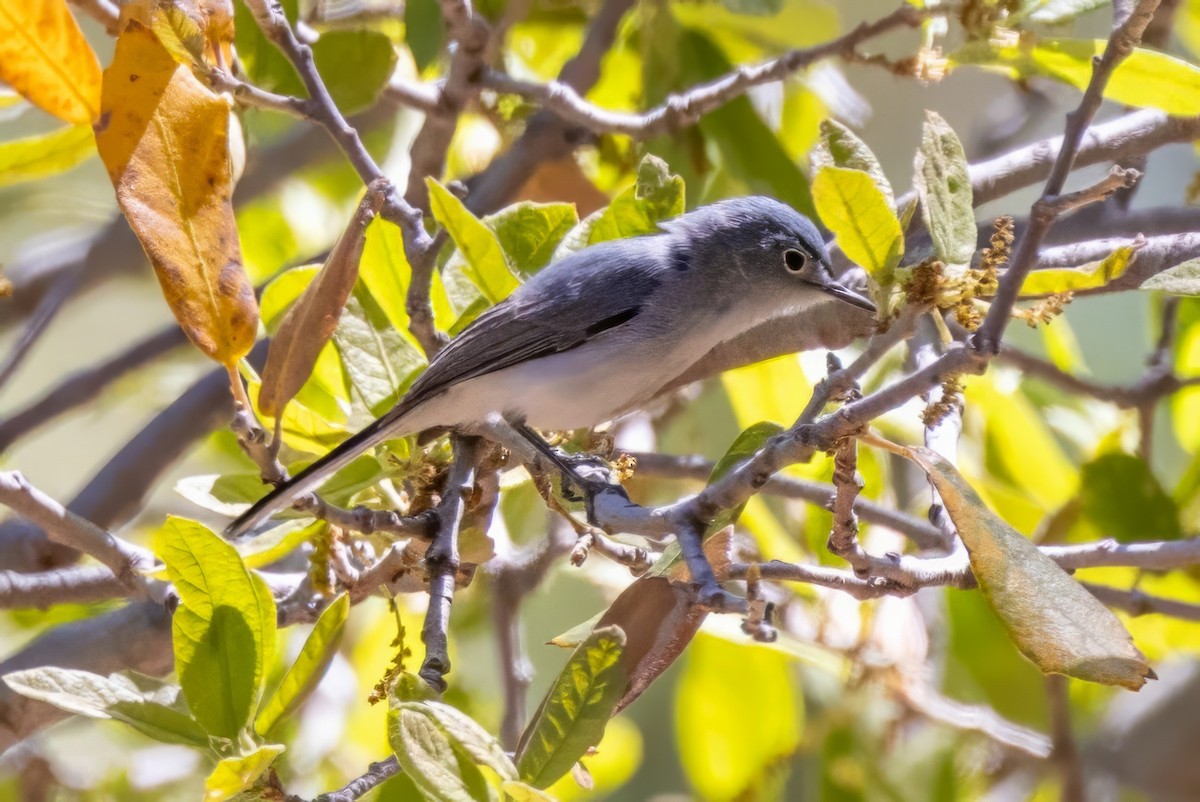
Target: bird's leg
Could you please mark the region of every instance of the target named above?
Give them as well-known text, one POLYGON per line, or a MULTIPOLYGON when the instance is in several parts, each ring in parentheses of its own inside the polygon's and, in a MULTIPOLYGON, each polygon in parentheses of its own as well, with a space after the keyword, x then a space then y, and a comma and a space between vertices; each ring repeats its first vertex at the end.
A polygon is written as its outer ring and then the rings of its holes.
MULTIPOLYGON (((542 438, 540 434, 523 422, 511 423, 516 432, 563 473, 564 494, 568 483, 574 483, 585 495, 592 496, 607 489, 611 486, 605 481, 580 474, 579 468, 589 463, 592 458, 586 455, 574 458, 551 446, 542 438)), ((572 498, 571 501, 579 501, 579 498, 572 498)))

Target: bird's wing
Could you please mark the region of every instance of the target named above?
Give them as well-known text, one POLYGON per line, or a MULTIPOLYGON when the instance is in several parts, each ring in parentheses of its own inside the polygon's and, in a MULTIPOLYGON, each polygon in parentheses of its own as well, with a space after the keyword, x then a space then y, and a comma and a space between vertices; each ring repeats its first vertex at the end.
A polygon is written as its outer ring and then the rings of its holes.
POLYGON ((580 252, 557 265, 555 270, 539 274, 507 300, 486 311, 439 353, 406 394, 397 409, 411 410, 457 383, 521 363, 570 350, 603 333, 633 321, 648 298, 662 282, 662 269, 646 269, 645 239, 612 242, 580 252), (631 243, 641 244, 637 251, 631 243))
POLYGON ((226 528, 227 536, 237 537, 291 504, 292 500, 319 487, 329 477, 370 448, 388 438, 402 433, 395 428, 406 414, 459 382, 534 359, 570 350, 603 333, 634 320, 663 277, 646 238, 608 243, 581 251, 537 275, 507 299, 483 313, 438 354, 395 407, 268 494, 226 528))

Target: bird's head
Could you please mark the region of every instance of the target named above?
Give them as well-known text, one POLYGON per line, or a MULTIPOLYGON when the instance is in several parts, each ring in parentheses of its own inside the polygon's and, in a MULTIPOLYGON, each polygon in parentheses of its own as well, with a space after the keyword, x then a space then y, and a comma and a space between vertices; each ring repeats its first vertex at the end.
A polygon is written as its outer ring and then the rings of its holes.
POLYGON ((819 231, 811 220, 785 204, 762 195, 729 199, 708 205, 664 223, 663 228, 687 243, 690 265, 727 293, 745 293, 748 297, 766 299, 782 307, 805 306, 829 298, 835 298, 857 308, 873 312, 875 308, 871 301, 838 283, 833 277, 830 257, 819 231))

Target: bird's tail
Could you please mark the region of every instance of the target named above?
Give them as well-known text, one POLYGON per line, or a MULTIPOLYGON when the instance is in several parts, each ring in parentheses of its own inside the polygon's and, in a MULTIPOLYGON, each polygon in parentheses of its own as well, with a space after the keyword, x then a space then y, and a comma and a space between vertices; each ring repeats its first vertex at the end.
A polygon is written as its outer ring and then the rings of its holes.
POLYGON ((400 431, 401 427, 400 420, 407 409, 401 406, 395 408, 347 439, 299 473, 271 491, 235 520, 225 530, 225 536, 231 539, 241 535, 264 522, 271 516, 289 507, 296 498, 316 490, 331 476, 354 461, 358 456, 400 431))

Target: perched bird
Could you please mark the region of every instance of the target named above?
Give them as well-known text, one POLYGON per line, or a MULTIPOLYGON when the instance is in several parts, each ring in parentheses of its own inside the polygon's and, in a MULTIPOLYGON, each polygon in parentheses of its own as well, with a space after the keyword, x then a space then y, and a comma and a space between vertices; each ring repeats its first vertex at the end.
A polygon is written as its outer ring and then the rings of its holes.
POLYGON ((552 263, 478 318, 437 354, 403 398, 388 412, 263 498, 226 529, 230 536, 242 534, 314 489, 365 451, 387 439, 438 427, 465 431, 496 413, 515 423, 552 431, 591 427, 616 418, 647 403, 713 349, 773 318, 792 315, 796 326, 805 327, 805 309, 834 298, 864 310, 875 310, 870 301, 834 281, 828 252, 814 223, 788 206, 767 197, 744 197, 714 203, 660 224, 660 233, 597 244, 552 263))

